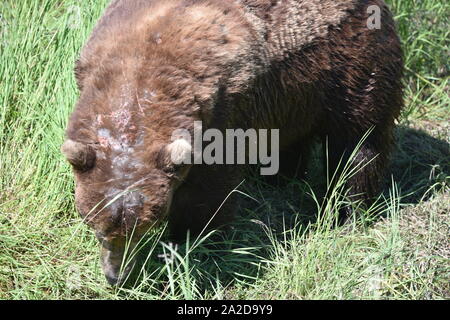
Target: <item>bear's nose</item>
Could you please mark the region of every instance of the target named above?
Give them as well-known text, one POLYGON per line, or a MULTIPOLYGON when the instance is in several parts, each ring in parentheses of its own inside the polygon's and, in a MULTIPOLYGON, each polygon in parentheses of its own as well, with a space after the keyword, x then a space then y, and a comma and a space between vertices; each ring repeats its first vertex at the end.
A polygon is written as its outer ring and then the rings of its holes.
POLYGON ((127 193, 123 196, 123 209, 124 211, 131 210, 136 210, 136 208, 138 208, 142 207, 143 203, 143 196, 140 192, 136 191, 131 192, 127 193))
POLYGON ((113 286, 117 285, 119 279, 116 275, 106 274, 105 273, 105 277, 107 281, 109 284, 109 285, 113 286))
POLYGON ((114 229, 120 226, 125 222, 127 225, 131 223, 133 225, 136 221, 138 219, 140 210, 143 208, 144 200, 144 196, 138 191, 128 191, 130 192, 125 192, 121 195, 116 195, 110 198, 112 202, 109 207, 111 211, 110 227, 109 225, 108 228, 114 229))

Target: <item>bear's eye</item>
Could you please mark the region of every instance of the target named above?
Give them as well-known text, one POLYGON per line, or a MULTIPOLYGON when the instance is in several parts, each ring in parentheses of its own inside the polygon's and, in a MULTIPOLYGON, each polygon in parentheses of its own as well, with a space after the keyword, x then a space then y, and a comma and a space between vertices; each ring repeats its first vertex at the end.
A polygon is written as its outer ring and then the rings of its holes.
POLYGON ((182 168, 181 169, 181 165, 170 165, 165 167, 164 166, 163 171, 167 174, 172 175, 176 175, 182 168))
POLYGON ((168 176, 177 180, 182 181, 185 179, 189 171, 190 165, 186 164, 174 164, 170 166, 163 170, 168 176))
POLYGON ((170 154, 167 153, 167 150, 163 149, 158 153, 157 158, 156 165, 157 163, 157 168, 159 169, 167 175, 174 178, 183 178, 186 174, 190 166, 189 164, 179 163, 175 163, 171 161, 170 154))

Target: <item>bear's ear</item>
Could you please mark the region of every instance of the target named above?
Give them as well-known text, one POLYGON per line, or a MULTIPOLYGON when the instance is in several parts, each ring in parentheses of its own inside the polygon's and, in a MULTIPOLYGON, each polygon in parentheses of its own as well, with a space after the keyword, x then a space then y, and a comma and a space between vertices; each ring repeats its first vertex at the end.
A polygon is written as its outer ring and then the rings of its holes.
POLYGON ((76 169, 82 171, 86 171, 90 169, 94 166, 96 155, 95 150, 90 146, 86 144, 80 143, 69 139, 65 141, 61 148, 62 153, 64 154, 68 162, 76 169))
POLYGON ((183 139, 176 139, 171 143, 163 146, 156 155, 156 161, 157 167, 165 171, 171 172, 175 170, 179 167, 186 164, 191 164, 192 152, 192 146, 187 140, 183 139))
POLYGON ((166 146, 166 151, 171 163, 175 165, 191 164, 192 152, 192 145, 186 140, 181 138, 177 139, 170 144, 166 146))

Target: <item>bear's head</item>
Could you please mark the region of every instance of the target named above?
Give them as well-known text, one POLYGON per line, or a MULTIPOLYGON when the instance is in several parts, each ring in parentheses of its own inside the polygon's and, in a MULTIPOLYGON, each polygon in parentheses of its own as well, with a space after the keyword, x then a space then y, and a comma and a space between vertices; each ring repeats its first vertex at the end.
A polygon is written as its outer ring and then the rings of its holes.
MULTIPOLYGON (((191 167, 186 160, 192 156, 192 149, 190 139, 176 135, 177 129, 193 126, 194 121, 188 116, 182 114, 182 110, 171 101, 166 100, 163 88, 150 80, 140 81, 138 75, 134 75, 134 80, 126 81, 121 78, 115 79, 109 74, 108 85, 98 85, 108 76, 100 72, 83 81, 80 98, 68 125, 67 138, 61 149, 68 162, 72 165, 76 183, 75 194, 76 207, 86 223, 93 228, 102 246, 101 260, 103 269, 108 280, 112 285, 122 281, 131 269, 133 262, 124 267, 124 252, 130 253, 146 232, 159 224, 169 213, 174 192, 187 176, 191 167), (150 92, 148 88, 158 88, 150 92)), ((181 102, 186 111, 186 101, 181 102)))

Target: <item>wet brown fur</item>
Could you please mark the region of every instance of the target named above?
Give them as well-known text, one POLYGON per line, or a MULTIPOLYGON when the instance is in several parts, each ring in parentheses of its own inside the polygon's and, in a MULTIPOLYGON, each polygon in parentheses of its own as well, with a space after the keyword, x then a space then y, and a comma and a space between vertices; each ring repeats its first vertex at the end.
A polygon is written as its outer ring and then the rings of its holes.
MULTIPOLYGON (((121 237, 135 225, 143 232, 168 215, 173 236, 182 239, 188 229, 199 233, 227 196, 242 180, 242 170, 234 166, 193 166, 179 171, 167 164, 164 149, 175 129, 186 128, 192 131, 194 122, 201 119, 205 128, 281 128, 282 169, 290 170, 302 158, 302 171, 313 139, 317 137, 327 142, 331 169, 335 168, 343 154, 347 156, 370 127, 375 127, 357 155, 357 163, 377 157, 348 182, 353 194, 362 193, 367 202, 379 192, 379 184, 393 144, 393 126, 402 106, 402 54, 391 14, 382 0, 346 0, 342 1, 300 0, 248 0, 234 1, 212 0, 116 0, 111 4, 95 29, 77 64, 76 74, 81 96, 67 128, 67 138, 90 146, 96 150, 96 165, 88 170, 75 170, 77 206, 103 238, 121 237), (106 198, 111 200, 118 191, 129 189, 130 185, 136 187, 147 199, 138 201, 134 195, 114 209, 91 209, 106 198), (367 26, 367 7, 374 4, 382 7, 381 30, 369 30, 367 26), (120 174, 114 173, 112 167, 117 161, 120 174)), ((231 196, 209 226, 214 227, 231 221, 237 200, 231 196)))

